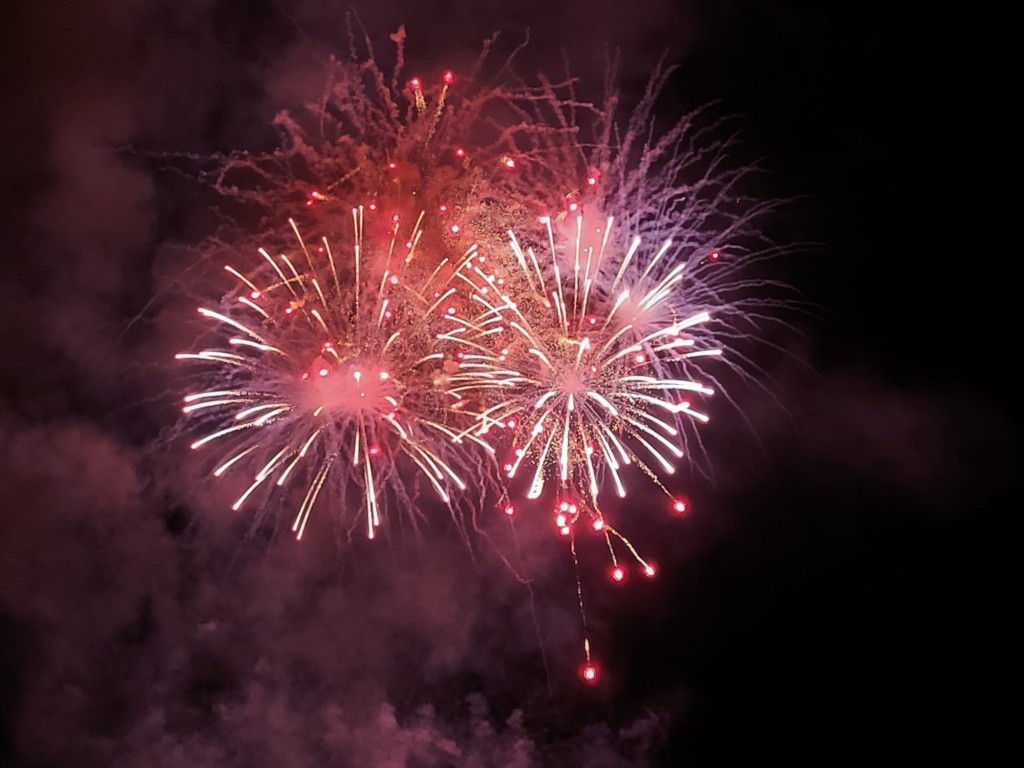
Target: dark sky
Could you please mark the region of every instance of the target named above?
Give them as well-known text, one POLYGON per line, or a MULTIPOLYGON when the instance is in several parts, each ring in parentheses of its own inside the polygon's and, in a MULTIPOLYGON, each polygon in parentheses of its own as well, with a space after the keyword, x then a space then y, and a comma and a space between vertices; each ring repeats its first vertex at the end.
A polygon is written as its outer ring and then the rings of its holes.
POLYGON ((979 764, 1009 734, 1008 684, 1010 548, 1006 519, 1019 509, 1020 412, 1005 341, 1012 330, 1009 264, 982 187, 964 180, 987 159, 984 112, 971 65, 979 26, 964 12, 921 3, 828 4, 758 0, 363 3, 359 15, 383 50, 388 34, 404 22, 414 67, 466 60, 491 31, 532 36, 523 66, 546 72, 567 51, 577 75, 601 80, 605 44, 621 48, 623 93, 635 96, 662 50, 680 65, 658 110, 669 117, 714 99, 740 118, 742 143, 764 166, 764 195, 793 199, 768 226, 780 241, 817 244, 778 262, 779 277, 799 289, 810 310, 792 315, 785 355, 767 355, 768 385, 734 392, 745 418, 724 412, 706 435, 711 477, 690 477, 695 511, 682 523, 653 522, 637 536, 662 566, 661 579, 617 592, 595 578, 589 590, 591 632, 606 672, 600 686, 589 690, 575 676, 580 632, 573 576, 562 545, 523 526, 518 549, 499 535, 498 552, 522 562, 537 581, 528 591, 485 545, 472 556, 446 526, 344 547, 328 532, 301 542, 224 513, 231 500, 195 483, 171 431, 178 390, 165 362, 184 343, 175 315, 184 244, 203 230, 205 196, 152 159, 160 153, 204 153, 260 146, 286 84, 281 69, 301 49, 325 51, 345 44, 341 3, 208 0, 47 0, 8 8, 0 38, 2 210, 0 228, 0 766, 372 766, 726 766, 761 761, 791 765, 916 765, 961 756, 979 764))

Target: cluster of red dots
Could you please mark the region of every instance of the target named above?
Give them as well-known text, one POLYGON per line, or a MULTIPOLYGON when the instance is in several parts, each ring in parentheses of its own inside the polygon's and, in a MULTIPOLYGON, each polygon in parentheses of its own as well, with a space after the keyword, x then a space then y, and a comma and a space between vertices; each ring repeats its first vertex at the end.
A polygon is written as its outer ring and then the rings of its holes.
MULTIPOLYGON (((553 522, 560 535, 564 537, 570 536, 572 532, 572 527, 580 517, 581 511, 579 504, 570 500, 564 500, 557 503, 553 511, 553 522)), ((608 572, 609 579, 615 583, 622 583, 626 580, 628 572, 619 562, 613 562, 608 572)), ((674 516, 682 517, 689 512, 689 504, 687 500, 681 497, 676 497, 671 501, 670 510, 674 516)), ((590 521, 590 526, 594 532, 600 533, 604 532, 607 526, 603 516, 597 515, 590 521)), ((651 563, 640 560, 641 573, 648 578, 653 578, 657 573, 656 567, 651 563)), ((518 510, 510 501, 502 506, 503 513, 510 518, 515 516, 518 510)))

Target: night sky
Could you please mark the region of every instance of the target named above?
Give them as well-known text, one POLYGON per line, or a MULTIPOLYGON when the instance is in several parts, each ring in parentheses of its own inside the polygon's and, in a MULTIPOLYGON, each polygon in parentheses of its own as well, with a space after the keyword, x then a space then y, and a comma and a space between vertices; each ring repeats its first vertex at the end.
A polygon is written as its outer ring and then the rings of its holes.
POLYGON ((985 765, 1011 730, 1008 671, 1012 548, 1007 519, 1019 512, 1020 412, 1012 369, 1012 262, 983 186, 964 181, 975 167, 992 165, 977 82, 969 73, 977 26, 967 14, 922 3, 829 4, 760 0, 361 3, 358 14, 382 53, 399 23, 408 30, 408 72, 468 61, 491 32, 532 39, 520 62, 524 76, 561 66, 563 49, 579 78, 602 82, 605 45, 621 49, 623 95, 635 99, 660 53, 679 65, 657 110, 669 120, 712 100, 737 119, 743 151, 760 161, 759 193, 790 201, 764 226, 778 242, 803 244, 774 266, 799 295, 780 330, 752 353, 766 370, 762 387, 737 385, 705 433, 706 462, 680 480, 695 504, 686 520, 662 519, 638 501, 631 537, 660 564, 660 579, 613 587, 601 576, 602 560, 584 557, 590 634, 604 674, 593 689, 576 678, 582 644, 574 576, 564 542, 522 521, 514 542, 499 519, 471 550, 445 521, 371 542, 346 542, 322 519, 317 534, 297 544, 284 526, 230 513, 231 493, 203 482, 173 427, 182 384, 168 361, 192 342, 180 315, 194 306, 187 269, 210 226, 211 197, 179 158, 272 146, 271 118, 302 91, 300 63, 346 45, 342 3, 209 0, 49 0, 6 8, 0 39, 2 212, 0 226, 0 766, 316 767, 541 766, 924 765, 964 758, 985 765), (534 579, 525 587, 501 558, 534 579))

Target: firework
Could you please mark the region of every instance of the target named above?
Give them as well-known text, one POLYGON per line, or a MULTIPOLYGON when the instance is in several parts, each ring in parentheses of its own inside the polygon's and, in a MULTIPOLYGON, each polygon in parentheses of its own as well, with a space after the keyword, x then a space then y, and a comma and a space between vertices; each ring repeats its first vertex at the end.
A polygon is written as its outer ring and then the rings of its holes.
POLYGON ((205 365, 204 377, 216 386, 186 395, 183 410, 204 431, 191 448, 220 447, 222 457, 212 474, 219 476, 234 470, 250 471, 251 482, 233 505, 236 510, 263 487, 303 489, 292 528, 300 538, 318 498, 330 487, 333 507, 346 511, 349 492, 356 489, 367 535, 373 538, 390 502, 415 510, 419 489, 426 484, 441 503, 452 509, 452 493, 466 489, 467 468, 481 459, 461 442, 489 451, 489 447, 471 434, 460 437, 457 411, 446 390, 446 333, 458 311, 459 298, 443 259, 427 273, 417 251, 423 237, 422 216, 403 234, 399 217, 367 226, 364 209, 352 210, 352 240, 337 254, 326 239, 309 248, 293 223, 298 252, 275 255, 261 248, 262 266, 246 275, 232 266, 225 267, 238 284, 217 309, 200 308, 198 313, 214 323, 215 346, 176 356, 205 365))
MULTIPOLYGON (((746 186, 754 168, 731 162, 732 139, 718 139, 726 123, 697 110, 656 136, 652 130, 655 102, 673 70, 659 65, 637 107, 623 119, 611 77, 601 99, 580 98, 573 78, 527 84, 514 74, 512 59, 489 68, 493 37, 469 73, 403 79, 405 33, 398 29, 393 70, 378 67, 368 38, 354 34, 348 60, 329 59, 320 99, 276 116, 282 146, 269 154, 243 152, 220 158, 204 175, 221 194, 255 212, 264 246, 261 265, 250 272, 227 267, 236 284, 217 308, 199 310, 212 324, 213 345, 178 357, 201 363, 205 387, 187 397, 184 410, 202 432, 192 447, 221 450, 213 473, 249 472, 235 509, 266 490, 296 493, 295 531, 300 537, 318 498, 341 510, 354 509, 371 538, 394 507, 420 511, 421 489, 454 512, 461 503, 473 516, 495 505, 514 520, 519 499, 549 508, 555 530, 569 540, 584 631, 582 680, 593 684, 600 674, 590 655, 575 534, 584 525, 607 543, 612 582, 625 581, 624 552, 651 578, 657 569, 612 523, 630 487, 654 487, 665 494, 668 511, 681 516, 689 507, 670 481, 683 462, 702 450, 699 427, 709 421, 708 397, 724 390, 716 371, 728 369, 752 379, 756 369, 739 348, 779 306, 777 283, 757 276, 755 266, 780 252, 759 232, 759 223, 777 204, 761 202, 746 186), (327 240, 308 248, 299 231, 335 232, 338 217, 351 218, 351 231, 336 254, 327 240), (284 210, 293 213, 293 243, 267 235, 284 210)), ((209 256, 256 249, 251 226, 211 244, 209 256)))
POLYGON ((549 247, 540 256, 509 233, 515 271, 474 264, 470 275, 459 275, 474 286, 473 300, 481 310, 458 328, 470 335, 450 391, 475 402, 475 425, 465 433, 484 439, 499 434, 510 448, 502 469, 511 480, 526 475, 525 497, 533 501, 550 489, 555 497, 555 526, 566 536, 581 518, 608 537, 618 537, 636 556, 636 551, 607 523, 600 499, 610 488, 619 499, 626 496, 625 476, 629 467, 638 470, 668 493, 660 478, 675 472, 677 462, 684 456, 683 420, 708 421, 692 400, 711 396, 714 390, 685 374, 697 358, 718 356, 722 350, 696 342, 689 332, 710 319, 705 311, 679 314, 686 264, 680 264, 655 280, 651 274, 672 245, 666 241, 643 269, 635 258, 642 245, 636 238, 625 254, 608 253, 614 222, 610 219, 592 232, 597 242, 589 244, 582 215, 575 220, 576 235, 568 245, 557 246, 550 218, 545 219, 549 247), (617 262, 612 280, 603 279, 608 264, 617 262))

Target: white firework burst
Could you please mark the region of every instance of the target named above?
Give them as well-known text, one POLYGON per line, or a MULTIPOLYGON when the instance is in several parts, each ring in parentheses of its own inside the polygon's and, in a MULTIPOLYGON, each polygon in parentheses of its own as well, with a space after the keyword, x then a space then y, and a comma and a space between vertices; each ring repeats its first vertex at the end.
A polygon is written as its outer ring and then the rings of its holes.
POLYGON ((457 316, 460 301, 447 260, 428 266, 417 252, 423 235, 422 213, 406 236, 400 236, 399 218, 367 223, 364 208, 352 209, 352 241, 337 254, 326 239, 308 248, 293 222, 299 252, 290 256, 260 249, 263 265, 248 274, 226 266, 238 284, 217 309, 199 308, 200 314, 214 322, 215 345, 176 357, 202 363, 205 388, 185 396, 184 412, 206 432, 192 443, 192 448, 220 447, 222 456, 213 472, 216 477, 235 470, 249 473, 252 481, 233 505, 237 510, 262 488, 301 488, 302 496, 292 527, 301 538, 313 508, 328 488, 331 503, 343 517, 351 514, 349 495, 356 490, 367 535, 372 538, 391 504, 415 510, 420 487, 427 484, 439 502, 454 512, 453 494, 465 490, 468 470, 484 461, 479 453, 457 443, 466 442, 488 451, 490 447, 470 433, 466 441, 445 382, 454 365, 445 349, 445 332, 457 316))
POLYGON ((586 244, 583 217, 576 217, 576 235, 568 246, 557 247, 551 219, 544 220, 549 242, 539 258, 533 247, 523 248, 510 231, 514 268, 489 270, 477 263, 462 277, 474 286, 473 300, 481 310, 459 327, 466 341, 451 391, 473 401, 476 424, 464 434, 485 438, 493 433, 505 435, 510 452, 502 465, 508 477, 528 476, 526 498, 535 500, 553 487, 560 502, 556 522, 565 535, 584 512, 599 530, 606 527, 600 500, 608 476, 618 498, 626 495, 626 468, 636 467, 665 491, 661 478, 674 473, 685 452, 684 423, 709 419, 692 401, 712 395, 713 390, 689 374, 698 358, 720 355, 721 350, 693 337, 691 331, 710 319, 706 311, 678 314, 685 262, 655 278, 652 270, 672 247, 667 241, 643 268, 634 258, 642 244, 636 239, 625 254, 608 253, 614 221, 605 221, 595 245, 586 244), (601 279, 610 262, 618 262, 612 280, 601 279))

